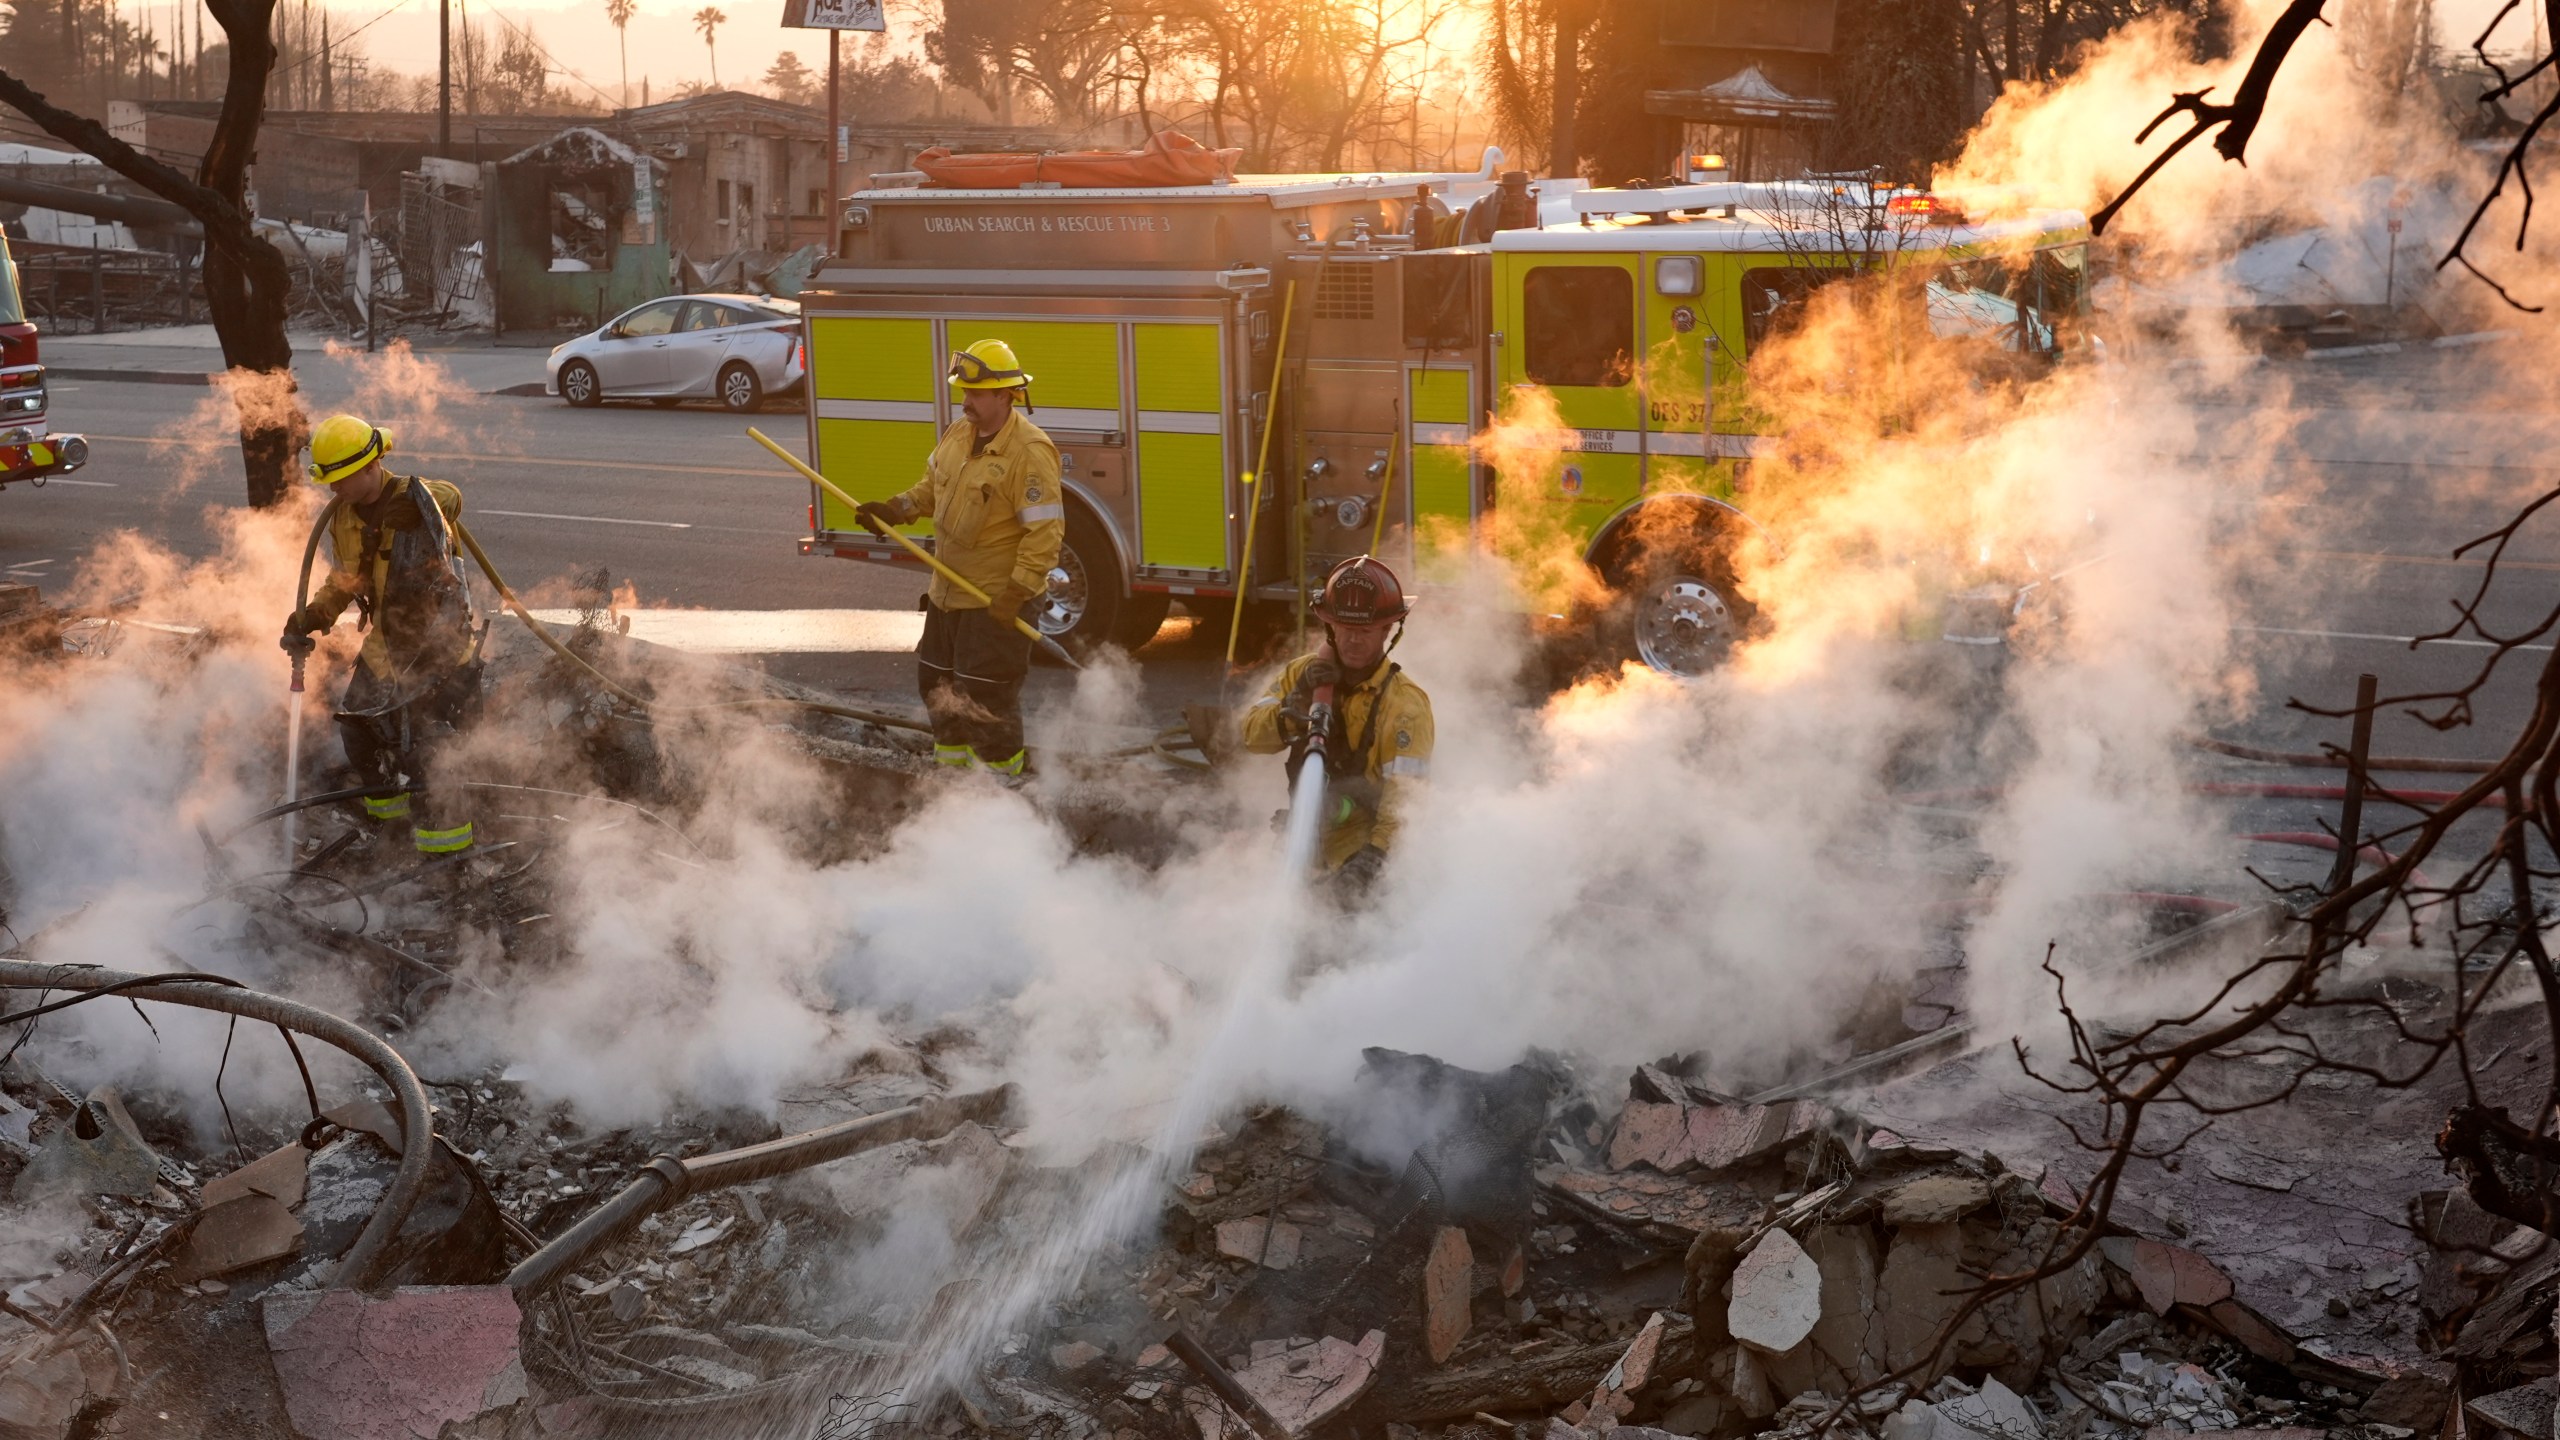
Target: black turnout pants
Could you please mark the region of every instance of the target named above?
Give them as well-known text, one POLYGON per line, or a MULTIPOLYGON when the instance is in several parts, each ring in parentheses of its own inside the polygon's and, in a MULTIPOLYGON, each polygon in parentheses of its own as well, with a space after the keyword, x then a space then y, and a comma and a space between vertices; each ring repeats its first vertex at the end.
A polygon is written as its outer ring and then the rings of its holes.
POLYGON ((926 624, 916 652, 919 690, 930 717, 938 757, 948 764, 966 764, 963 746, 981 763, 998 768, 1018 767, 1025 745, 1019 697, 1030 664, 1031 641, 1016 628, 997 625, 986 608, 944 610, 927 599, 921 602, 926 624))
POLYGON ((451 783, 438 784, 437 753, 473 715, 479 692, 480 666, 476 663, 454 671, 405 704, 396 704, 393 688, 360 665, 351 678, 335 719, 347 754, 362 783, 369 785, 407 784, 408 794, 393 799, 367 802, 367 811, 384 820, 408 817, 418 849, 431 854, 467 851, 473 842, 471 813, 463 792, 451 783))

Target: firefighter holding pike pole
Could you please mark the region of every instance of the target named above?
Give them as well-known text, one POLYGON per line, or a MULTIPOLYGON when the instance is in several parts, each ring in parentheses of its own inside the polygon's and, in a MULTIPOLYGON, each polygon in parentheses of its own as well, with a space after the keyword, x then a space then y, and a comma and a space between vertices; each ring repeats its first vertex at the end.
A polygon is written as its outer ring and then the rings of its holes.
POLYGON ((1026 604, 1047 592, 1047 577, 1064 540, 1065 512, 1058 447, 1027 415, 1029 377, 1005 341, 985 338, 953 354, 946 379, 961 392, 963 415, 941 435, 918 484, 892 498, 858 505, 855 518, 877 537, 928 516, 935 523, 935 575, 920 605, 927 620, 917 648, 918 684, 932 724, 937 762, 959 770, 979 764, 1011 784, 1023 778, 1026 758, 1020 699, 1033 642, 1021 623, 1026 604))

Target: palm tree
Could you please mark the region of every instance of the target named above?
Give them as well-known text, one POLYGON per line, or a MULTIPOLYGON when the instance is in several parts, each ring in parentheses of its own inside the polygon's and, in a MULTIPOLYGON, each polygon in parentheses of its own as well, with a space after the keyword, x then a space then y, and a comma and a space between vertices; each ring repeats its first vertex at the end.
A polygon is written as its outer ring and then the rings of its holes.
POLYGON ((705 6, 692 17, 694 26, 703 36, 710 55, 712 82, 713 88, 718 89, 715 33, 718 26, 725 23, 728 18, 723 11, 716 6, 705 6))
POLYGON ((605 0, 609 17, 617 29, 621 52, 621 104, 627 110, 630 106, 627 53, 627 25, 636 12, 637 0, 605 0))

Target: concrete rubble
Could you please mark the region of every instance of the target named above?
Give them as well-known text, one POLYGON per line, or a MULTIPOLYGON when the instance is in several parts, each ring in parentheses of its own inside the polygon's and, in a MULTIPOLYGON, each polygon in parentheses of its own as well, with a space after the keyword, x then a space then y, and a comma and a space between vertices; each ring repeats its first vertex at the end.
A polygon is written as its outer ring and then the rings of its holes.
MULTIPOLYGON (((203 1096, 63 1086, 27 1053, 0 1063, 0 1440, 96 1435, 471 1440, 678 1435, 1003 1436, 1010 1440, 1581 1440, 1764 1435, 1851 1440, 2151 1440, 2244 1432, 2271 1440, 2552 1440, 2560 1250, 2467 1191, 2429 1140, 2464 1097, 2451 1073, 2395 1090, 2315 1083, 2277 1107, 2240 1111, 2128 1172, 2107 1234, 2072 1243, 2096 1157, 2069 1139, 2079 1100, 2020 1077, 2006 1048, 1963 1049, 1957 986, 1935 975, 1835 1056, 1852 1064, 1741 1085, 1695 1055, 1597 1075, 1542 1053, 1495 1072, 1369 1050, 1339 1114, 1264 1108, 1219 1117, 1175 1174, 1151 1172, 1133 1235, 1095 1250, 1027 1310, 985 1308, 1075 1198, 1145 1159, 1121 1146, 1063 1166, 1000 1118, 972 1118, 794 1171, 666 1195, 522 1289, 509 1275, 652 1176, 703 1158, 951 1098, 1000 1065, 959 1025, 889 1032, 830 1082, 786 1093, 771 1114, 682 1108, 618 1129, 532 1102, 504 1068, 431 1079, 435 1120, 422 1189, 368 1290, 335 1282, 410 1151, 390 1088, 370 1082, 296 1114, 244 1115, 216 1142, 188 1120, 203 1096), (2054 1272, 1982 1300, 1985 1275, 2054 1272)), ((554 960, 538 840, 524 863, 444 898, 385 883, 382 924, 341 931, 323 904, 251 903, 255 943, 332 968, 370 1029, 394 1037, 471 977, 457 935, 503 934, 509 964, 554 960)), ((689 782, 653 734, 516 645, 492 663, 509 710, 567 738, 616 803, 657 802, 689 782)), ((792 732, 861 806, 909 805, 929 764, 896 729, 833 715, 792 732)), ((2484 1104, 2530 1108, 2539 1013, 2517 1007, 2474 1022, 2484 1104)), ((650 651, 590 625, 571 642, 633 686, 673 681, 650 651)), ((313 816, 308 866, 383 864, 313 816)), ((2311 1017, 2337 1055, 2387 1042, 2333 1011, 2311 1017)), ((2197 1094, 2244 1091, 2251 1061, 2201 1063, 2197 1094)), ((2403 1015, 2440 1003, 2406 977, 2382 977, 2403 1015)), ((1124 826, 1101 842, 1142 853, 1150 839, 1124 826)))

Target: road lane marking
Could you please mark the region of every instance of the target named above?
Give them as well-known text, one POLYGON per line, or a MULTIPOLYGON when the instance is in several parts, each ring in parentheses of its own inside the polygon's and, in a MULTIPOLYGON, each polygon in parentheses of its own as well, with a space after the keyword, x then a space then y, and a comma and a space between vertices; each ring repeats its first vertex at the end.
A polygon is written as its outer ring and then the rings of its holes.
MULTIPOLYGON (((2389 643, 2406 646, 2413 644, 2436 645, 2487 649, 2496 648, 2495 642, 2470 638, 2430 638, 2420 642, 2413 636, 2245 625, 2235 625, 2229 628, 2236 632, 2340 640, 2389 643)), ((2548 644, 2525 644, 2511 647, 2519 652, 2551 652, 2555 646, 2548 644)))
MULTIPOLYGON (((896 653, 912 650, 921 636, 924 616, 911 609, 691 610, 681 609, 637 609, 618 612, 630 622, 630 637, 697 654, 896 653)), ((546 624, 577 624, 581 612, 569 609, 536 609, 531 612, 546 624)))
MULTIPOLYGON (((686 464, 673 464, 482 452, 444 452, 403 448, 396 453, 408 459, 470 463, 505 462, 542 466, 654 472, 688 475, 716 475, 771 479, 788 478, 805 485, 784 468, 739 468, 686 464)), ((182 437, 118 435, 85 432, 91 442, 102 440, 201 449, 236 449, 237 440, 182 437)))
POLYGON ((684 530, 693 528, 691 524, 620 517, 585 516, 542 512, 519 512, 507 510, 481 509, 477 514, 510 518, 528 518, 563 521, 643 526, 684 530))

